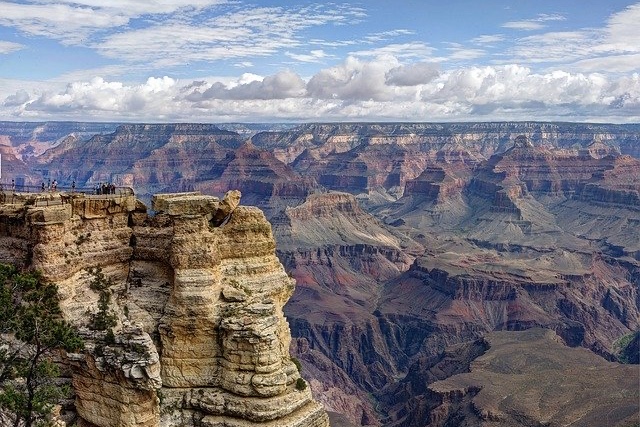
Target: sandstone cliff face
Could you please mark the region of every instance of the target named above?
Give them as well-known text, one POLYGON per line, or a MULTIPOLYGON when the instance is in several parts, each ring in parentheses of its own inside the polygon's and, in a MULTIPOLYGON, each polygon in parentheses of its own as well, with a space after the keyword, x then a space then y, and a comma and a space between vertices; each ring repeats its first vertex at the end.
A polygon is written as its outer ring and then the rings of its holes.
POLYGON ((258 208, 236 206, 240 195, 231 193, 223 202, 214 197, 193 194, 159 195, 154 199, 155 216, 149 216, 133 196, 123 197, 77 196, 63 204, 41 207, 23 203, 2 206, 0 216, 3 220, 0 259, 40 269, 46 278, 59 284, 64 309, 70 320, 84 331, 88 352, 70 357, 79 424, 104 427, 147 426, 244 426, 251 425, 328 427, 327 414, 314 400, 289 355, 290 333, 282 309, 295 287, 275 255, 275 245, 269 224, 258 208), (114 338, 107 339, 105 332, 88 330, 91 313, 96 313, 98 293, 89 286, 93 276, 86 271, 90 267, 100 267, 109 281, 110 311, 117 319, 114 338))

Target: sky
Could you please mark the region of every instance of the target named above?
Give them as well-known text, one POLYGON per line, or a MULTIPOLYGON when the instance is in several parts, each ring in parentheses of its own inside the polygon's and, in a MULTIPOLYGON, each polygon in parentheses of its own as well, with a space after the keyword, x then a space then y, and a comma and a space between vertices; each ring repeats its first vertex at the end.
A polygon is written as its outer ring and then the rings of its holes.
POLYGON ((450 121, 558 121, 636 123, 640 121, 640 2, 613 0, 380 0, 324 2, 285 0, 246 1, 242 0, 44 0, 0 1, 0 120, 25 121, 67 120, 133 122, 223 122, 450 121))

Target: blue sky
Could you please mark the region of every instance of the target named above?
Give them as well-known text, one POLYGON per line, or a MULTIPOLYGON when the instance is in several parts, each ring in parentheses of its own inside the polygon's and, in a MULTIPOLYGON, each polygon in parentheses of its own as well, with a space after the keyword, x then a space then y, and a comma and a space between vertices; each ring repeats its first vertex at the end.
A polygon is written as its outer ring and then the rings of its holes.
POLYGON ((543 120, 618 122, 639 122, 640 112, 640 2, 609 0, 527 0, 447 1, 413 0, 350 2, 207 0, 56 0, 0 1, 0 120, 42 120, 250 122, 271 121, 444 121, 543 120))

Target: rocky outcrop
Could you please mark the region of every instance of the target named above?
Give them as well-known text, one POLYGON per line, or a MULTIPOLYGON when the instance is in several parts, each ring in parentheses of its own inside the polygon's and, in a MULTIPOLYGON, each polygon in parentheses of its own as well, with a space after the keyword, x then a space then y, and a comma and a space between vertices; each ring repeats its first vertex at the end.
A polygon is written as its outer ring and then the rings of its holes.
POLYGON ((406 183, 404 195, 409 196, 419 195, 422 199, 436 203, 443 203, 462 194, 461 193, 467 183, 470 171, 465 169, 457 170, 440 166, 426 167, 419 177, 406 183))
POLYGON ((311 391, 289 355, 290 333, 282 308, 293 292, 295 282, 289 278, 275 255, 275 244, 269 223, 258 208, 238 206, 239 192, 229 192, 223 200, 195 193, 155 195, 152 217, 133 196, 76 196, 53 206, 41 206, 32 200, 2 206, 0 259, 41 270, 45 278, 59 284, 65 314, 84 334, 88 352, 70 357, 76 401, 75 406, 81 424, 103 427, 149 426, 239 426, 326 427, 329 423, 324 409, 311 397, 311 391), (103 331, 91 330, 91 319, 100 309, 96 301, 103 292, 111 297, 107 313, 116 319, 114 328, 103 331))

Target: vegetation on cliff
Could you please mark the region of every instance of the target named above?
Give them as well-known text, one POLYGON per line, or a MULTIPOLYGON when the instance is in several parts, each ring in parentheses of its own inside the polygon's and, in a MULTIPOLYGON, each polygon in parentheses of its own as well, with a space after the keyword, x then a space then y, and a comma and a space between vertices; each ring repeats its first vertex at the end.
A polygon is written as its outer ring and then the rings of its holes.
POLYGON ((90 327, 95 330, 102 331, 108 330, 108 336, 113 336, 113 332, 112 328, 117 324, 116 316, 109 307, 111 300, 111 292, 109 288, 113 285, 112 281, 104 275, 100 267, 87 269, 92 278, 89 285, 91 289, 99 293, 98 308, 98 312, 91 314, 90 327))
POLYGON ((640 364, 640 329, 625 335, 620 338, 613 344, 615 354, 619 363, 636 364, 640 364))
POLYGON ((38 425, 46 425, 52 409, 67 393, 67 389, 56 382, 60 372, 54 361, 58 350, 76 351, 84 345, 72 326, 62 319, 57 286, 43 281, 38 272, 21 272, 11 265, 0 265, 0 407, 10 416, 13 426, 23 425, 27 427, 38 425))

